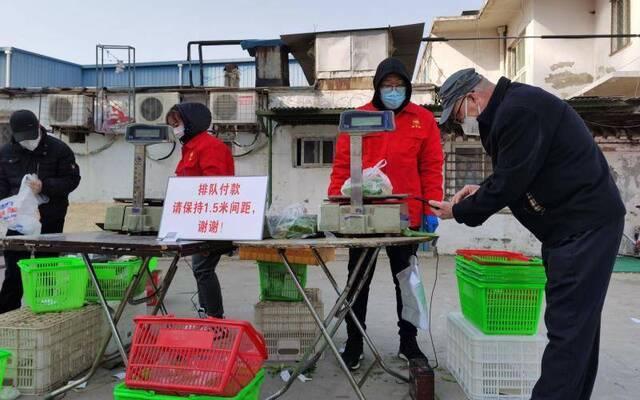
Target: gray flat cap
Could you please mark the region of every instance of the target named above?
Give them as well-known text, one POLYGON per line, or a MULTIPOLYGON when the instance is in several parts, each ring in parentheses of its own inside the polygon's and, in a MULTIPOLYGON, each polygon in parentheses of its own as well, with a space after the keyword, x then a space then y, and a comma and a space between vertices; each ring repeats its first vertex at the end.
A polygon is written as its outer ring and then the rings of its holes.
POLYGON ((447 122, 452 113, 455 102, 462 97, 473 90, 473 89, 482 79, 482 75, 478 74, 474 68, 469 68, 460 70, 454 73, 444 82, 440 88, 438 95, 441 101, 443 111, 439 122, 441 125, 447 122))

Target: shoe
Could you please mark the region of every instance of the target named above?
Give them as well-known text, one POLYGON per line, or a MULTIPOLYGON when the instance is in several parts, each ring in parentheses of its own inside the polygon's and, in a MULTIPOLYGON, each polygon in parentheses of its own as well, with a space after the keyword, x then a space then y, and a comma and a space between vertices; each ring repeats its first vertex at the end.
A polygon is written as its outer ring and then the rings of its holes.
POLYGON ((350 370, 354 371, 360 368, 360 361, 364 359, 362 338, 359 342, 354 340, 347 340, 345 348, 341 353, 341 357, 344 362, 349 369, 350 370))
POLYGON ((415 336, 405 336, 400 338, 400 346, 398 354, 399 358, 407 362, 413 359, 423 359, 428 362, 428 360, 424 353, 420 350, 415 336))

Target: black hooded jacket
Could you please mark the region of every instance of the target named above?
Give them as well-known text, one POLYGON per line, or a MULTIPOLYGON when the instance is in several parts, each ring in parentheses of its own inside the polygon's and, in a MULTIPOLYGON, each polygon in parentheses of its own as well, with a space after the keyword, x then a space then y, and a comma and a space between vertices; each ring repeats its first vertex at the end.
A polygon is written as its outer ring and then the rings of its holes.
POLYGON ((394 110, 396 113, 403 109, 410 101, 412 92, 411 78, 404 65, 399 59, 391 57, 382 61, 378 66, 373 80, 375 92, 372 101, 373 105, 379 110, 386 110, 387 108, 382 101, 380 97, 380 86, 385 77, 390 74, 394 73, 400 76, 405 81, 406 89, 406 97, 404 101, 398 109, 394 110))
POLYGON ((209 129, 212 119, 211 111, 203 104, 195 102, 187 102, 175 105, 174 108, 179 113, 185 128, 184 135, 180 140, 182 144, 185 144, 198 134, 209 129))
POLYGON ((39 210, 41 215, 42 233, 53 233, 49 227, 57 227, 52 230, 60 230, 65 218, 68 206, 68 195, 78 187, 80 180, 80 174, 72 150, 62 141, 47 134, 45 130, 41 129, 42 138, 37 148, 30 152, 13 140, 0 148, 0 199, 14 195, 18 193, 23 177, 27 174, 36 173, 42 182, 42 193, 49 198, 50 202, 40 205, 39 210))

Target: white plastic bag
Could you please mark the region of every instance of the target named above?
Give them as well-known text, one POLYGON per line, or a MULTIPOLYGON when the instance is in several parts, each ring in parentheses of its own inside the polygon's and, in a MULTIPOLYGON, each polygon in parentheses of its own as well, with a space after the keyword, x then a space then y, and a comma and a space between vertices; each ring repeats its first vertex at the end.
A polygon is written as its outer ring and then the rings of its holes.
POLYGON ((298 203, 287 206, 281 210, 276 207, 271 207, 267 212, 267 224, 271 237, 278 239, 285 239, 304 238, 312 236, 317 233, 317 215, 308 214, 304 204, 298 203))
POLYGON ((399 272, 396 276, 399 282, 403 306, 401 315, 403 319, 413 324, 417 329, 428 330, 428 307, 420 272, 418 265, 418 260, 416 256, 410 256, 410 266, 399 272))
MULTIPOLYGON (((393 187, 387 175, 381 170, 387 163, 384 158, 372 167, 363 170, 363 175, 362 190, 364 196, 383 195, 391 195, 393 191, 393 187)), ((351 177, 344 182, 340 192, 345 196, 351 196, 351 177)))
POLYGON ((34 194, 32 190, 28 185, 28 181, 38 179, 35 174, 30 174, 23 177, 18 194, 11 196, 0 201, 0 224, 7 227, 8 229, 16 231, 24 235, 36 235, 41 233, 41 227, 38 205, 48 202, 46 196, 34 194))

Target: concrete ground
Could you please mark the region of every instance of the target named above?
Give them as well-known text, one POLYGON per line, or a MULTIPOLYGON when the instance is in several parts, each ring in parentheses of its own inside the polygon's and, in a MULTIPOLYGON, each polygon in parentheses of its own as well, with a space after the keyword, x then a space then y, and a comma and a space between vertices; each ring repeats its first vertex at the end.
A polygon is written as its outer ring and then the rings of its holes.
MULTIPOLYGON (((640 324, 630 318, 640 318, 640 274, 614 274, 611 283, 603 317, 600 368, 592 399, 637 399, 640 389, 640 324)), ((461 400, 466 398, 459 386, 443 366, 445 355, 446 315, 459 309, 459 304, 452 257, 441 257, 437 278, 437 285, 433 305, 433 334, 440 366, 436 372, 436 398, 443 400, 461 400)), ((395 367, 406 370, 403 363, 395 359, 398 346, 394 292, 387 259, 381 256, 371 290, 369 309, 368 330, 383 356, 395 367)), ((225 257, 219 266, 219 275, 223 288, 227 318, 253 320, 253 305, 258 301, 258 275, 254 263, 225 257)), ((297 382, 282 399, 350 399, 355 397, 345 378, 340 371, 332 354, 325 354, 313 376, 313 380, 306 383, 297 382)), ((195 283, 188 265, 182 262, 166 303, 170 312, 180 316, 195 316, 191 300, 195 292, 195 283)), ((368 399, 409 399, 407 384, 402 383, 376 369, 363 389, 368 399)), ((113 370, 101 369, 85 389, 67 394, 66 399, 111 399, 116 380, 111 376, 123 369, 117 368, 113 370)), ((319 267, 309 267, 308 287, 320 287, 326 312, 333 303, 335 297, 319 267)), ((273 372, 281 363, 270 364, 266 380, 262 387, 261 399, 274 392, 283 384, 273 372)), ((428 297, 435 277, 435 258, 423 257, 421 263, 428 297)), ((345 256, 340 254, 329 266, 339 282, 344 282, 346 278, 345 256)), ((419 339, 422 349, 433 359, 428 333, 420 332, 419 339)), ((340 340, 346 339, 343 327, 338 335, 340 340)), ((366 361, 373 358, 367 353, 366 361)))

